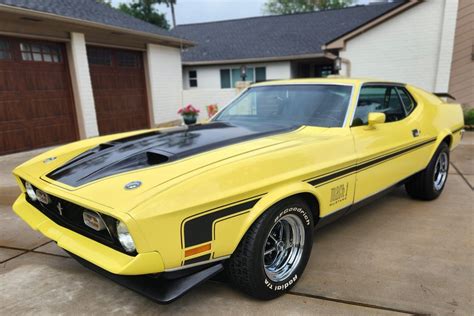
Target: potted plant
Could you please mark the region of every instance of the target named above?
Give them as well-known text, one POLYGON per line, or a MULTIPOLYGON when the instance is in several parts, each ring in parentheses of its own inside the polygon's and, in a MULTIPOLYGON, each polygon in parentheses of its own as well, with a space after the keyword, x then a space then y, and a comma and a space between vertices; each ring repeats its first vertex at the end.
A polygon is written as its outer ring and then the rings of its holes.
POLYGON ((178 114, 182 115, 183 120, 186 125, 195 124, 197 120, 197 116, 199 115, 200 110, 194 107, 190 104, 189 104, 185 107, 183 107, 178 110, 178 114))
POLYGON ((218 111, 218 107, 217 104, 212 104, 207 106, 208 117, 210 118, 214 116, 218 111))

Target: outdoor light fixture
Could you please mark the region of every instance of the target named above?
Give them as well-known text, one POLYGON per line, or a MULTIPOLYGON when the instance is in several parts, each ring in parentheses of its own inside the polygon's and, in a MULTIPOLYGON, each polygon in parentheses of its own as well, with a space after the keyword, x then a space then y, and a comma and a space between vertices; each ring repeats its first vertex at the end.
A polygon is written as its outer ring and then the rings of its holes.
POLYGON ((338 56, 334 60, 334 69, 338 74, 339 72, 342 68, 342 58, 338 56))
POLYGON ((243 66, 241 66, 240 70, 242 81, 245 81, 247 76, 247 68, 244 64, 243 66))

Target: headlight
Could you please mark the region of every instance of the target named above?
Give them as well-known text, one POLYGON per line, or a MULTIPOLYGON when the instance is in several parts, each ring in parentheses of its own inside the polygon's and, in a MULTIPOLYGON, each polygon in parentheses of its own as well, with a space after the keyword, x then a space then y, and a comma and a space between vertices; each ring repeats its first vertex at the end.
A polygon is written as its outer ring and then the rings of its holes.
POLYGON ((116 225, 117 230, 117 234, 119 241, 122 246, 127 252, 131 253, 136 251, 136 248, 133 239, 128 230, 125 224, 119 221, 117 221, 117 227, 116 225))
POLYGON ((32 201, 36 201, 37 199, 37 198, 36 194, 32 186, 29 182, 25 182, 25 186, 26 192, 29 197, 32 201))

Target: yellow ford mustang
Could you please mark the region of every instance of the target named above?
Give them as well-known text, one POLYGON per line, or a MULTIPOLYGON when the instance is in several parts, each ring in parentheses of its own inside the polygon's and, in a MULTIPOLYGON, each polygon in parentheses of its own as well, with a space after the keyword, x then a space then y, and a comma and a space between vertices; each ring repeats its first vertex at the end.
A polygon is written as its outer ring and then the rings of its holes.
POLYGON ((206 123, 167 129, 147 130, 88 139, 57 148, 28 161, 13 171, 23 192, 13 206, 14 211, 34 229, 52 239, 84 265, 159 302, 168 302, 224 269, 234 285, 252 296, 263 299, 271 299, 287 291, 300 279, 311 252, 314 229, 356 209, 369 200, 397 184, 404 184, 409 195, 417 199, 432 200, 441 194, 448 175, 449 153, 462 138, 463 116, 459 105, 446 103, 435 95, 405 84, 351 79, 311 79, 273 82, 253 85, 206 123))

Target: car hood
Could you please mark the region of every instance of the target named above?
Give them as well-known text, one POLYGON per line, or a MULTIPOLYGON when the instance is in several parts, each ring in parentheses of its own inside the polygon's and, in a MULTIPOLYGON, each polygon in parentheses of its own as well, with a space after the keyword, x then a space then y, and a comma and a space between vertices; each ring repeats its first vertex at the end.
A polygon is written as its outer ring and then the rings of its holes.
POLYGON ((193 126, 137 132, 131 134, 107 136, 71 144, 43 154, 17 168, 16 175, 30 178, 39 177, 64 194, 63 198, 74 197, 125 212, 176 183, 198 175, 208 169, 222 166, 234 159, 238 159, 243 155, 258 155, 264 152, 275 150, 292 142, 297 138, 298 127, 284 127, 273 125, 246 126, 217 122, 193 126), (140 187, 129 190, 125 187, 132 182, 138 182, 140 187), (56 159, 50 161, 51 156, 56 159))

